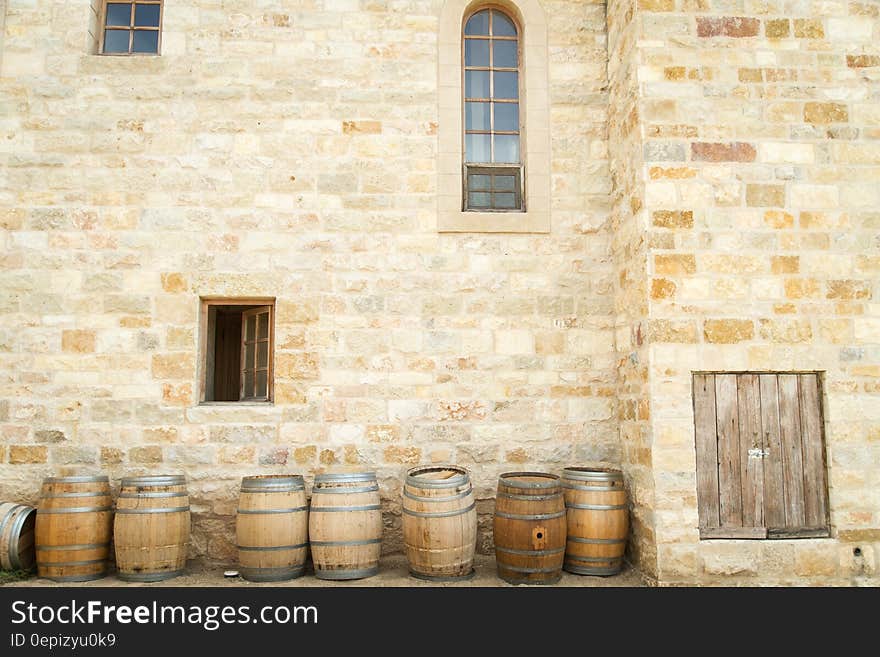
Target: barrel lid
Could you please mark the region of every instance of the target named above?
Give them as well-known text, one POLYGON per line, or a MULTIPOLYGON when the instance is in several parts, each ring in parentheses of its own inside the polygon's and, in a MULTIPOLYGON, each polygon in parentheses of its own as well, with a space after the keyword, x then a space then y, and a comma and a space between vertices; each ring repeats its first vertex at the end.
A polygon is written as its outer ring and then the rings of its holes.
POLYGON ((440 489, 457 487, 469 482, 469 475, 467 470, 460 466, 447 464, 415 466, 406 472, 406 484, 421 488, 433 488, 440 489))
POLYGON ((554 474, 539 472, 508 472, 500 475, 499 479, 499 483, 516 488, 529 489, 546 489, 558 487, 559 483, 560 477, 554 474))
POLYGON ((151 475, 147 476, 124 477, 121 481, 121 486, 156 486, 179 485, 185 484, 185 475, 151 475))
POLYGON ((291 474, 289 475, 261 475, 247 476, 242 478, 241 491, 277 490, 302 490, 305 486, 303 476, 298 474, 291 474))
POLYGON ((360 482, 376 481, 376 472, 359 472, 357 473, 324 473, 315 475, 315 484, 324 483, 337 483, 360 482))
POLYGON ((109 483, 109 477, 106 475, 84 475, 80 476, 52 477, 43 478, 43 483, 76 483, 99 482, 105 482, 109 483))
POLYGON ((624 479, 621 471, 613 468, 573 467, 575 466, 564 468, 563 473, 563 477, 570 480, 589 481, 597 481, 620 480, 624 479))

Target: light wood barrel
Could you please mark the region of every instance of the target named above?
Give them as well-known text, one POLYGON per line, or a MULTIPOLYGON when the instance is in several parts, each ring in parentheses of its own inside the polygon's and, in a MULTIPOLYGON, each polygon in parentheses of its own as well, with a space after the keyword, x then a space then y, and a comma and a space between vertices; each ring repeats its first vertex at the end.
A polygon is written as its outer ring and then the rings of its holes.
POLYGON ((36 508, 28 505, 6 502, 0 504, 0 569, 14 571, 30 571, 34 568, 36 560, 35 545, 35 534, 36 508))
POLYGON ((308 505, 303 477, 299 475, 266 475, 243 477, 241 486, 236 521, 236 534, 239 553, 239 573, 245 579, 256 582, 289 580, 303 575, 308 548, 308 505))
POLYGON ((159 475, 123 478, 118 499, 114 528, 114 537, 117 573, 119 578, 126 581, 151 582, 166 580, 182 574, 185 566, 190 533, 190 512, 189 501, 184 475, 159 475))
POLYGON ((417 466, 407 472, 403 492, 403 529, 405 548, 411 575, 417 578, 436 581, 452 581, 466 579, 474 575, 473 562, 476 543, 477 521, 474 496, 469 475, 466 469, 454 465, 417 466))
POLYGON ((613 469, 573 467, 563 469, 562 479, 567 515, 567 541, 564 566, 565 571, 583 575, 609 576, 621 572, 629 527, 628 497, 621 471, 613 469))
POLYGON ((363 578, 378 574, 382 535, 382 522, 379 490, 375 472, 346 474, 317 474, 311 497, 309 520, 309 540, 316 578, 328 580, 343 580, 363 578))
POLYGON ((508 582, 518 584, 554 584, 561 578, 566 538, 566 514, 560 478, 556 475, 536 472, 513 472, 500 475, 497 490, 496 507, 494 517, 494 538, 497 570, 500 578, 508 582))
POLYGON ((43 480, 35 524, 35 537, 36 559, 38 575, 59 582, 79 582, 100 579, 107 575, 112 532, 113 512, 109 479, 106 475, 90 476, 51 477, 43 480))

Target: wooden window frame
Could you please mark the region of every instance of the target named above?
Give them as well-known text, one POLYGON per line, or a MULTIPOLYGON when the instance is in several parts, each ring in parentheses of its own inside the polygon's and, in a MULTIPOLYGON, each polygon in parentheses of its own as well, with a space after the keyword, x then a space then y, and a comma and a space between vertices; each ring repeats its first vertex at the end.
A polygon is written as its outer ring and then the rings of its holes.
POLYGON ((749 371, 745 372, 692 372, 696 460, 697 497, 700 539, 761 539, 830 537, 830 514, 824 415, 823 373, 818 371, 749 371))
MULTIPOLYGON (((219 297, 201 297, 200 302, 200 320, 198 381, 199 399, 199 405, 223 405, 227 406, 246 405, 270 405, 274 403, 275 309, 276 297, 249 297, 241 298, 219 297), (268 397, 264 399, 241 399, 242 391, 240 387, 240 399, 236 401, 206 401, 208 366, 209 326, 209 308, 213 306, 251 306, 247 311, 242 311, 243 319, 245 313, 260 308, 268 307, 269 313, 268 359, 267 377, 268 397)), ((242 350, 241 361, 241 369, 243 370, 244 354, 242 350)), ((243 330, 241 340, 245 341, 245 335, 243 330)))
POLYGON ((465 164, 463 174, 463 193, 464 210, 470 210, 482 212, 521 212, 523 208, 523 196, 522 167, 499 164, 465 164), (499 193, 513 193, 515 198, 514 208, 469 207, 470 192, 484 192, 492 194, 499 193), (489 189, 469 189, 469 175, 486 175, 491 177, 493 181, 489 189), (513 190, 499 189, 494 188, 494 177, 499 176, 513 176, 515 181, 513 190))
POLYGON ((508 10, 498 4, 483 4, 475 7, 464 15, 461 28, 461 111, 462 131, 461 135, 462 171, 462 193, 461 206, 463 212, 516 213, 526 213, 525 185, 523 99, 524 77, 522 27, 519 20, 508 10), (482 207, 472 207, 469 203, 469 175, 491 169, 505 169, 507 175, 516 175, 517 181, 515 188, 515 208, 482 207), (516 131, 497 131, 494 127, 494 103, 515 103, 518 107, 518 123, 516 131), (494 162, 495 141, 493 137, 497 135, 516 135, 518 139, 519 162, 494 162), (489 134, 490 162, 468 162, 466 141, 469 134, 489 134), (494 71, 517 73, 517 99, 495 99, 494 94, 494 71), (468 130, 466 108, 468 102, 484 102, 489 104, 489 130, 468 130), (485 71, 489 73, 489 98, 468 98, 466 90, 466 79, 468 70, 485 71), (489 66, 467 66, 465 57, 467 40, 489 40, 489 66), (517 45, 517 67, 494 67, 494 41, 515 41, 517 45), (490 11, 489 35, 465 35, 465 28, 469 20, 476 14, 486 10, 490 11), (513 24, 516 31, 516 36, 497 36, 492 34, 492 12, 500 12, 513 24))
POLYGON ((161 54, 164 11, 164 0, 103 0, 101 8, 100 23, 100 28, 98 36, 98 54, 106 56, 157 56, 161 54), (107 10, 108 4, 131 4, 130 21, 129 26, 106 26, 107 10), (129 41, 128 52, 104 52, 106 33, 108 29, 129 32, 129 41), (159 26, 135 26, 135 8, 137 4, 144 5, 159 5, 159 26), (132 52, 134 34, 138 31, 157 31, 157 47, 156 52, 132 52))

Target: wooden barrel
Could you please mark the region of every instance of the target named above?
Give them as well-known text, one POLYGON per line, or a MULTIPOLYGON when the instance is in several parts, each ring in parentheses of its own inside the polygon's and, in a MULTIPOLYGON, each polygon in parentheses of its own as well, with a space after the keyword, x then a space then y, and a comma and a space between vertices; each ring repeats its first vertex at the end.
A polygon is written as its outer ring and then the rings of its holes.
POLYGON ((43 480, 35 524, 35 545, 38 576, 60 582, 79 582, 99 579, 107 576, 113 518, 112 500, 108 476, 86 476, 52 477, 43 480))
POLYGON ((0 504, 0 569, 14 571, 31 571, 35 565, 36 560, 35 545, 35 532, 36 508, 26 505, 7 502, 0 504))
POLYGON ((328 580, 343 580, 364 578, 378 574, 382 535, 382 523, 380 499, 376 475, 372 472, 345 474, 317 474, 312 492, 309 516, 309 540, 316 578, 328 580))
POLYGON ((243 578, 255 582, 288 580, 303 575, 308 547, 308 505, 303 477, 299 475, 267 475, 243 477, 241 486, 236 521, 236 534, 239 553, 239 572, 243 578))
POLYGON ((477 519, 473 492, 468 471, 455 465, 417 466, 407 472, 403 492, 403 529, 405 548, 411 575, 417 578, 436 581, 452 581, 466 579, 474 575, 473 562, 476 543, 477 519))
POLYGON ((561 484, 557 475, 535 472, 513 472, 500 475, 497 490, 496 507, 494 517, 494 539, 497 570, 500 578, 508 582, 518 584, 554 584, 561 578, 566 538, 566 515, 561 484))
POLYGON ((628 501, 622 472, 614 469, 568 467, 563 470, 562 480, 567 514, 567 539, 564 568, 568 572, 584 575, 609 576, 621 572, 629 527, 628 501))
POLYGON ((190 532, 190 508, 184 475, 159 475, 123 478, 118 499, 114 529, 114 537, 117 573, 119 578, 126 581, 151 582, 166 580, 182 574, 185 566, 190 532))

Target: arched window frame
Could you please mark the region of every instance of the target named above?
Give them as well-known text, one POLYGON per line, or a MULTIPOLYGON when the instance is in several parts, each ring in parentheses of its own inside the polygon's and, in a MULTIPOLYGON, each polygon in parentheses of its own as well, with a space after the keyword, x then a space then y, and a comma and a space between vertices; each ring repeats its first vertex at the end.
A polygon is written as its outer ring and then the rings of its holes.
POLYGON ((439 94, 438 125, 439 157, 438 230, 442 232, 485 232, 544 233, 550 231, 550 161, 548 59, 546 18, 538 0, 494 0, 490 2, 476 2, 465 0, 447 0, 443 8, 440 21, 438 83, 439 94), (520 148, 523 177, 524 210, 486 212, 464 209, 464 96, 463 35, 465 19, 484 8, 499 9, 513 19, 519 29, 520 71, 520 148))

